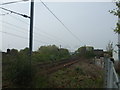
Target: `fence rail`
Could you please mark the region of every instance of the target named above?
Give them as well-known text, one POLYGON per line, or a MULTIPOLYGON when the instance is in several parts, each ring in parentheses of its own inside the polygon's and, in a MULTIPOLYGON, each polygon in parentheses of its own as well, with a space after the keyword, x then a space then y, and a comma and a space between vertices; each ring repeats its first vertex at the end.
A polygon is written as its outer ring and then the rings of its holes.
POLYGON ((105 75, 105 88, 118 88, 120 90, 120 83, 119 78, 115 70, 113 62, 108 58, 105 58, 104 61, 105 75))

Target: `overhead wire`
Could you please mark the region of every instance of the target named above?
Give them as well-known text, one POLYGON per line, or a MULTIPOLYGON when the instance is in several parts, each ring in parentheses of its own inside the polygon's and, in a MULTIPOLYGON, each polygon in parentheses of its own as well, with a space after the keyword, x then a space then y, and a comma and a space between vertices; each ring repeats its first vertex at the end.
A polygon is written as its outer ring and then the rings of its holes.
MULTIPOLYGON (((2 33, 3 33, 13 36, 25 39, 29 40, 27 39, 29 38, 25 37, 15 34, 3 31, 0 31, 2 33)), ((41 43, 41 42, 44 43, 49 43, 47 42, 46 42, 35 39, 35 41, 41 43)))
POLYGON ((6 22, 2 20, 0 20, 1 22, 6 24, 11 25, 17 28, 24 29, 26 28, 24 28, 19 26, 6 22))
POLYGON ((56 15, 51 11, 53 10, 49 10, 51 9, 43 2, 41 1, 43 0, 40 0, 41 2, 48 11, 58 20, 69 33, 80 42, 82 41, 68 28, 56 15))
MULTIPOLYGON (((56 39, 56 37, 58 42, 63 42, 64 43, 64 41, 61 39, 53 35, 46 32, 41 32, 44 33, 44 35, 46 35, 48 37, 53 39, 56 39), (48 36, 48 35, 50 35, 48 36), (50 36, 52 36, 50 37, 50 36), (46 34, 47 34, 47 35, 46 34)), ((36 30, 40 30, 40 28, 37 27, 35 27, 36 30)))
MULTIPOLYGON (((4 10, 9 11, 12 13, 13 12, 16 14, 16 12, 12 11, 5 8, 0 7, 0 8, 4 10)), ((17 14, 27 17, 25 15, 18 13, 17 14)), ((40 29, 36 27, 34 27, 37 29, 40 29)), ((45 32, 43 32, 46 34, 49 34, 45 32)), ((25 23, 27 24, 29 23, 24 22, 25 23)), ((21 19, 22 23, 23 21, 21 19)), ((60 39, 59 39, 60 41, 62 40, 60 39)), ((55 36, 54 37, 55 39, 55 36)))
POLYGON ((2 3, 0 5, 5 5, 17 3, 25 1, 30 1, 28 0, 21 0, 17 1, 14 1, 10 2, 2 3))
MULTIPOLYGON (((19 30, 19 32, 24 33, 25 34, 25 32, 30 33, 27 31, 27 29, 24 28, 7 22, 3 21, 0 20, 2 22, 18 29, 22 29, 22 31, 21 30, 19 30), (24 31, 23 31, 24 30, 24 31)), ((35 33, 37 36, 41 36, 39 33, 36 33, 36 32, 32 32, 35 33)), ((45 42, 41 40, 40 41, 45 42)), ((17 30, 18 31, 18 30, 17 30)), ((35 40, 36 40, 36 39, 35 40)), ((39 40, 38 40, 39 41, 39 40)))
MULTIPOLYGON (((54 39, 58 38, 58 40, 56 41, 64 43, 65 42, 61 39, 57 37, 46 32, 43 32, 43 31, 39 33, 34 32, 35 34, 39 35, 45 34, 43 35, 47 36, 47 38, 56 40, 54 39), (41 33, 42 33, 43 34, 41 34, 41 33)), ((27 25, 28 25, 30 24, 22 20, 11 15, 10 14, 11 17, 17 20, 19 20, 27 25)), ((36 26, 33 27, 38 31, 40 30, 40 28, 36 26)))
MULTIPOLYGON (((22 33, 26 33, 25 32, 29 33, 29 31, 28 30, 24 28, 10 23, 3 21, 2 22, 9 25, 18 29, 23 29, 21 30, 16 30, 22 33)), ((32 32, 38 36, 41 36, 41 34, 34 32, 32 32)), ((0 21, 1 21, 1 20, 0 19, 0 21)), ((50 41, 50 38, 49 39, 50 41)))
POLYGON ((29 39, 25 37, 24 37, 11 33, 3 31, 0 31, 0 32, 10 35, 21 38, 25 39, 29 39))
POLYGON ((26 18, 30 18, 30 16, 23 14, 16 12, 12 10, 7 9, 2 7, 0 7, 0 9, 2 9, 9 12, 19 15, 26 18))
MULTIPOLYGON (((5 8, 1 7, 0 8, 2 9, 10 12, 15 14, 20 15, 27 18, 31 18, 30 17, 24 14, 19 13, 5 8)), ((45 4, 40 0, 44 5, 46 7, 47 7, 47 8, 57 19, 57 21, 58 19, 60 23, 68 30, 69 30, 59 18, 57 18, 57 16, 53 13, 52 12, 45 4)), ((15 3, 20 2, 18 1, 14 2, 10 2, 2 4, 2 5, 15 3)), ((26 1, 30 1, 28 0, 23 0, 26 1)), ((70 31, 69 31, 69 32, 73 33, 70 31)), ((74 37, 75 37, 75 36, 74 35, 74 37)))
MULTIPOLYGON (((29 23, 23 20, 21 20, 21 19, 14 16, 10 14, 8 15, 13 18, 22 22, 27 25, 29 25, 29 23)), ((27 20, 28 20, 28 19, 27 18, 27 20)))
POLYGON ((19 32, 25 34, 27 33, 25 32, 29 33, 26 31, 24 31, 19 28, 17 28, 12 25, 5 23, 6 25, 2 27, 5 28, 3 27, 8 28, 15 31, 15 32, 19 32))
MULTIPOLYGON (((21 30, 19 30, 19 32, 25 33, 26 32, 29 33, 29 31, 27 29, 4 21, 2 21, 4 23, 9 25, 18 29, 21 29, 21 30)), ((38 33, 36 33, 38 35, 40 36, 38 33)), ((35 33, 34 31, 33 33, 35 33)), ((1 21, 1 20, 0 20, 1 21)), ((17 30, 18 31, 18 30, 17 30)))

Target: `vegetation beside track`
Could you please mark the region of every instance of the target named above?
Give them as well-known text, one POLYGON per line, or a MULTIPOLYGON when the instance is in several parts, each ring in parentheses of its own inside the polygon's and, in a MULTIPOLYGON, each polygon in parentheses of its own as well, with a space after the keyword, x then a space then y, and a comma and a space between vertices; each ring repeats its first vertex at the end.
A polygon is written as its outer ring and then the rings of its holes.
POLYGON ((66 49, 62 48, 58 48, 58 47, 54 45, 49 45, 51 46, 43 46, 38 49, 38 51, 34 51, 32 57, 32 64, 30 64, 30 59, 28 55, 28 50, 30 49, 26 48, 24 49, 19 51, 15 49, 10 50, 8 53, 3 53, 2 66, 2 78, 3 88, 26 88, 30 87, 34 88, 51 87, 62 87, 64 86, 62 85, 67 85, 64 83, 70 83, 70 85, 63 87, 85 87, 83 84, 86 84, 88 88, 89 87, 94 87, 90 85, 87 85, 87 81, 89 83, 95 83, 96 87, 102 87, 100 86, 103 79, 102 78, 102 74, 100 74, 100 78, 96 79, 98 78, 94 78, 98 73, 98 76, 99 78, 99 73, 102 73, 102 71, 98 72, 98 71, 99 69, 98 67, 93 64, 92 65, 91 69, 90 70, 89 68, 89 64, 87 65, 88 62, 92 60, 87 58, 93 58, 94 55, 93 54, 89 54, 89 56, 90 57, 86 57, 86 53, 83 55, 88 61, 86 62, 86 60, 82 59, 81 60, 80 62, 85 61, 83 64, 86 67, 82 68, 81 65, 77 65, 74 67, 73 68, 74 64, 71 64, 66 67, 63 68, 62 64, 63 65, 72 60, 76 60, 76 56, 77 58, 81 58, 80 54, 81 54, 81 51, 78 52, 73 55, 70 55, 69 51, 66 49), (52 68, 57 70, 52 70, 50 74, 45 73, 41 73, 48 68, 52 68), (75 79, 76 78, 81 78, 86 79, 82 81, 84 82, 80 82, 75 79), (88 75, 90 74, 85 73, 89 71, 93 73, 93 76, 88 75), (55 81, 62 82, 60 83, 55 83, 55 81), (65 81, 61 81, 63 80, 64 77, 65 79, 65 81), (62 74, 61 72, 65 73, 67 74, 62 74), (77 84, 77 86, 74 86, 74 84, 77 84), (89 69, 89 70, 88 71, 85 69, 89 69), (98 68, 96 69, 94 70, 94 68, 98 68), (59 65, 60 65, 61 65, 60 68, 59 65), (57 69, 56 66, 58 66, 57 69), (67 71, 68 73, 68 74, 66 73, 67 71), (54 77, 58 76, 57 77, 57 78, 54 77), (92 80, 95 79, 97 80, 92 80), (94 71, 92 71, 93 69, 94 71), (84 70, 84 74, 83 72, 84 70), (76 67, 77 66, 79 67, 76 67), (31 76, 33 77, 30 77, 31 76), (58 85, 59 84, 61 85, 58 85))
POLYGON ((36 76, 35 82, 37 82, 34 87, 41 88, 41 87, 43 88, 47 87, 52 88, 103 88, 103 72, 102 68, 99 67, 94 65, 95 64, 90 64, 89 61, 85 60, 87 61, 79 61, 79 62, 72 65, 68 67, 63 68, 55 72, 50 74, 42 75, 38 72, 38 74, 36 76))

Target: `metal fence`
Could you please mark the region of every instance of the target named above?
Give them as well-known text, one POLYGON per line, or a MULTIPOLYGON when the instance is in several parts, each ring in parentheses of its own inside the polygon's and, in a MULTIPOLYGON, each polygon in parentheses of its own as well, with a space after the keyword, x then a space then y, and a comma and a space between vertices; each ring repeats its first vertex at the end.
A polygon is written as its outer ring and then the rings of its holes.
POLYGON ((120 83, 119 78, 115 70, 113 62, 108 58, 105 58, 104 61, 105 75, 105 88, 118 88, 120 90, 120 83))

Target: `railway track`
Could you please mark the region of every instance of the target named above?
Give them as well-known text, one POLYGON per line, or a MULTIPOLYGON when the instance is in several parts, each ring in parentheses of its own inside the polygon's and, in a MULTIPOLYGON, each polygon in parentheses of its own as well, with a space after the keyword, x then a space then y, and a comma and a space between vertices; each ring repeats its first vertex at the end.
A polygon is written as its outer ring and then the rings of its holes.
POLYGON ((68 59, 64 59, 57 61, 52 62, 51 60, 51 62, 41 63, 36 64, 33 66, 38 66, 40 68, 46 68, 44 67, 48 68, 46 67, 51 67, 61 64, 68 62, 72 60, 79 59, 77 57, 73 57, 68 59))
POLYGON ((71 65, 76 63, 80 60, 74 60, 76 61, 72 61, 62 64, 58 65, 47 70, 46 73, 49 74, 50 74, 63 68, 71 66, 71 65))
POLYGON ((51 63, 41 64, 42 65, 38 64, 39 65, 41 66, 37 66, 42 70, 41 73, 44 74, 50 74, 54 72, 59 70, 60 69, 71 66, 71 65, 76 63, 81 60, 80 58, 76 57, 74 58, 68 59, 57 62, 52 63, 50 64, 51 63))

